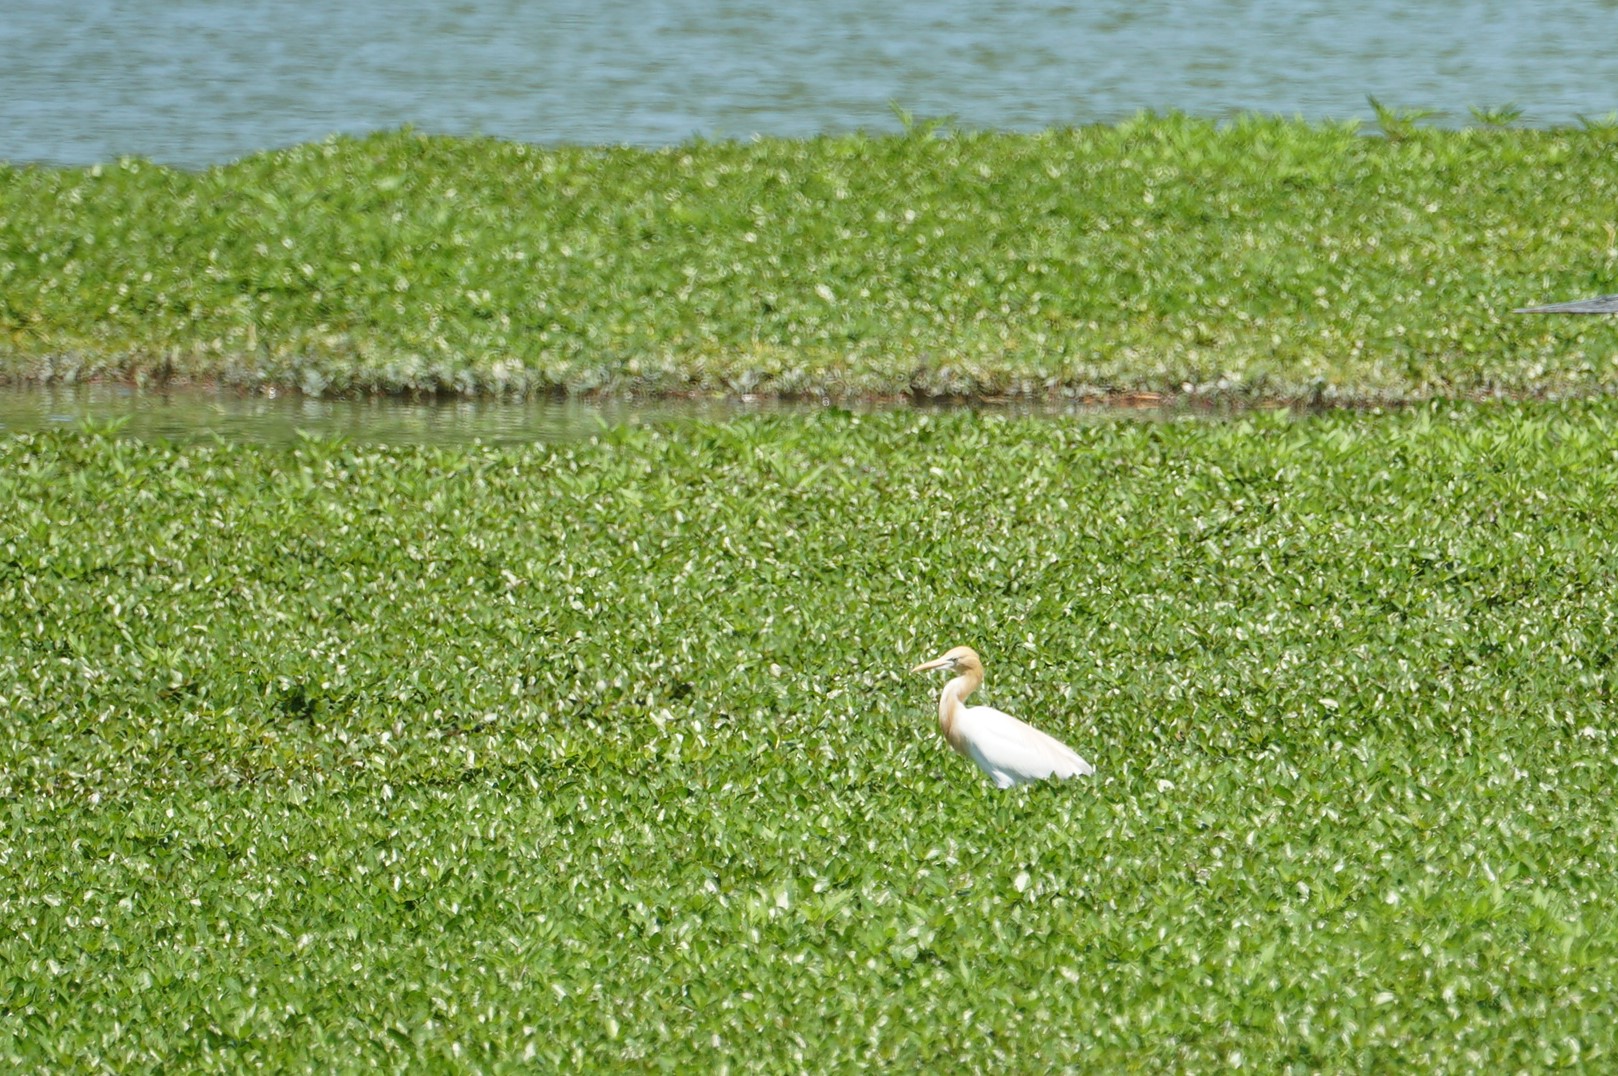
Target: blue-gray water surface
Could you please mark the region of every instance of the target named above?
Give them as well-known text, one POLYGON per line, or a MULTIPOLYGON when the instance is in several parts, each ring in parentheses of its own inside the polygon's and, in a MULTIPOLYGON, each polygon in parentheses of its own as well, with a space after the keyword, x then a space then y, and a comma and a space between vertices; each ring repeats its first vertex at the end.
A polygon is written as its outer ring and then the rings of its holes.
MULTIPOLYGON (((818 411, 815 403, 736 399, 673 399, 669 400, 485 399, 417 400, 394 398, 329 399, 288 394, 254 395, 197 387, 142 389, 120 384, 98 383, 73 386, 0 386, 0 437, 62 429, 113 429, 121 437, 182 442, 216 438, 232 443, 291 443, 304 436, 377 444, 556 443, 584 438, 616 426, 728 420, 751 414, 818 411)), ((1157 405, 1143 400, 1139 406, 1032 401, 974 404, 975 411, 1076 421, 1100 421, 1126 416, 1147 421, 1218 412, 1167 402, 1157 405)), ((867 412, 909 405, 872 401, 854 407, 867 412)))
POLYGON ((134 154, 178 166, 201 167, 282 145, 409 124, 434 133, 476 133, 537 143, 666 144, 688 140, 897 128, 893 103, 921 117, 948 117, 973 128, 1030 129, 1113 120, 1150 108, 1219 117, 1245 111, 1329 119, 1369 118, 1368 94, 1391 106, 1434 109, 1442 122, 1467 123, 1470 107, 1520 106, 1525 124, 1561 124, 1618 111, 1618 0, 1456 0, 1422 4, 1377 0, 1348 5, 1302 0, 894 0, 879 5, 851 0, 460 0, 356 0, 330 5, 301 0, 122 2, 115 0, 7 0, 0 15, 0 160, 82 165, 134 154))
POLYGON ((360 443, 433 444, 556 442, 582 438, 619 425, 704 418, 723 419, 774 405, 752 405, 739 401, 581 401, 557 399, 505 400, 315 399, 292 394, 252 395, 204 388, 140 389, 111 382, 72 386, 0 386, 0 436, 64 429, 115 429, 119 436, 148 440, 190 441, 215 437, 232 443, 291 443, 300 437, 343 438, 360 443))

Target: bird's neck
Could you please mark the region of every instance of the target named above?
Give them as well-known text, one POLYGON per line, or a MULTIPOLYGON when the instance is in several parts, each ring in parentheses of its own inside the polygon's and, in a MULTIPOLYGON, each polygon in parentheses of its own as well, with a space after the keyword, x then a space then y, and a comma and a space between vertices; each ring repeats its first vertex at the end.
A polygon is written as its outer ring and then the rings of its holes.
POLYGON ((958 728, 957 718, 964 705, 964 700, 981 685, 981 674, 966 673, 952 679, 945 686, 939 699, 939 716, 940 728, 945 738, 956 751, 964 754, 964 743, 958 728))

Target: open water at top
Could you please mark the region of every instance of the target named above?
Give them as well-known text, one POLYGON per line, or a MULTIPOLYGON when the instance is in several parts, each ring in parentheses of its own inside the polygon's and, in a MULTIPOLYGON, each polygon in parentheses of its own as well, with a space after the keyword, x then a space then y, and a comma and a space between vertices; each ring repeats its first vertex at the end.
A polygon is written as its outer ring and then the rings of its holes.
MULTIPOLYGON (((1220 117, 1247 111, 1328 119, 1371 118, 1367 94, 1395 107, 1434 109, 1440 122, 1468 123, 1470 107, 1520 106, 1524 124, 1561 124, 1618 113, 1618 0, 1365 0, 1353 5, 1304 0, 598 0, 249 0, 164 0, 5 0, 0 5, 0 160, 81 166, 135 154, 180 167, 204 167, 283 145, 410 124, 433 133, 480 134, 540 143, 639 144, 898 128, 895 104, 921 118, 949 116, 968 128, 1023 130, 1115 120, 1149 108, 1220 117)), ((0 389, 0 433, 122 419, 126 435, 276 441, 306 432, 372 441, 512 441, 576 437, 619 422, 726 416, 753 407, 719 403, 418 402, 242 398, 228 393, 139 391, 106 384, 74 389, 0 389)))
POLYGON ((1565 124, 1618 111, 1618 0, 1364 0, 1349 4, 1310 0, 508 0, 249 0, 163 0, 6 0, 0 7, 0 160, 83 165, 135 154, 177 166, 202 167, 286 144, 410 124, 433 133, 476 133, 538 143, 667 144, 688 140, 897 128, 892 102, 921 117, 951 116, 968 128, 1031 129, 1114 120, 1148 108, 1219 117, 1242 111, 1334 119, 1371 116, 1368 93, 1391 106, 1435 109, 1445 122, 1468 122, 1468 108, 1518 104, 1527 124, 1565 124))

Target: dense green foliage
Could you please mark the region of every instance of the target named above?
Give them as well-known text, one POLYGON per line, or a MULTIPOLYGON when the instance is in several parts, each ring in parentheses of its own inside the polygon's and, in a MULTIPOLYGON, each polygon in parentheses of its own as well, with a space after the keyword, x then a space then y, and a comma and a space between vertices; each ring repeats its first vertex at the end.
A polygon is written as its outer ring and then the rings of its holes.
POLYGON ((9 1065, 309 1069, 435 1064, 817 1069, 886 1061, 901 1070, 1253 1066, 1261 1071, 1497 1071, 1613 1061, 1618 943, 1612 706, 1618 402, 1193 421, 1035 422, 963 414, 781 417, 618 432, 575 446, 459 449, 150 444, 85 433, 0 440, 0 778, 0 1060, 9 1065), (943 745, 933 724, 937 684, 901 670, 962 641, 985 654, 988 701, 1043 724, 1098 764, 1096 779, 1001 792, 943 745))
POLYGON ((1136 391, 1365 401, 1460 395, 1605 393, 1618 385, 1618 320, 1514 317, 1512 307, 1618 290, 1618 129, 1429 131, 1390 116, 1384 138, 1345 127, 1253 118, 1226 125, 1173 116, 1033 135, 937 132, 639 149, 554 148, 399 133, 288 148, 194 175, 131 159, 83 171, 0 166, 0 378, 175 377, 331 391, 758 393, 790 395, 1109 395, 1136 391))

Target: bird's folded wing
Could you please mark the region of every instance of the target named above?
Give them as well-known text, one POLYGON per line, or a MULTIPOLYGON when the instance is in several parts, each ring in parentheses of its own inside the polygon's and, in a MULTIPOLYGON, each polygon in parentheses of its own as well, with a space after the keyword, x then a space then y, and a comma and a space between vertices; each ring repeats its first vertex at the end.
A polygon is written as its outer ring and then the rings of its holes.
POLYGON ((1093 774, 1093 769, 1083 758, 1062 742, 1008 714, 988 706, 967 707, 960 714, 961 733, 969 752, 980 766, 992 773, 1003 773, 1023 781, 1093 774))

